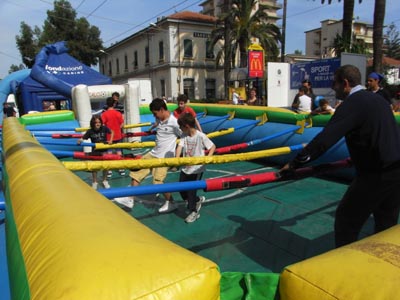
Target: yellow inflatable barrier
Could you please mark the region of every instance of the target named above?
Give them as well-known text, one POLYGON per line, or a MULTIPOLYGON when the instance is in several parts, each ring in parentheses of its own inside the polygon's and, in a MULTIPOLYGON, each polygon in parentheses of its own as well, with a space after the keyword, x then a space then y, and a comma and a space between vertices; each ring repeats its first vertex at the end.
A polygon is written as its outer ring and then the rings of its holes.
POLYGON ((285 268, 281 275, 279 290, 281 300, 362 300, 371 299, 376 300, 399 299, 400 265, 400 224, 385 231, 349 245, 331 251, 326 253, 292 265, 285 268))
POLYGON ((12 299, 24 300, 35 299, 71 299, 100 300, 135 299, 152 300, 157 299, 190 300, 217 300, 220 296, 219 280, 220 274, 216 264, 169 241, 149 229, 124 212, 69 171, 53 156, 36 142, 15 118, 6 118, 3 125, 3 152, 5 159, 5 171, 7 211, 7 248, 12 299))
MULTIPOLYGON (((206 164, 220 164, 239 161, 246 161, 268 157, 288 154, 292 152, 292 147, 280 147, 278 148, 248 152, 215 156, 191 157, 169 158, 157 158, 141 160, 120 160, 86 161, 64 161, 63 164, 68 170, 75 171, 89 171, 107 169, 120 169, 124 168, 133 169, 139 169, 159 167, 165 166, 174 167, 185 165, 206 164)), ((303 147, 302 145, 298 145, 297 148, 303 147)))

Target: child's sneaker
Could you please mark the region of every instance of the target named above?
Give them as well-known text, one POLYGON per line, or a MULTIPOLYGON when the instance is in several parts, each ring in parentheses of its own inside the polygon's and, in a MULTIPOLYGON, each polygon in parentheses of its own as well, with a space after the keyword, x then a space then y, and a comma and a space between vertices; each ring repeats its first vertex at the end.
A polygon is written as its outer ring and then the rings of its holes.
POLYGON ((192 212, 185 218, 185 222, 187 223, 191 223, 197 220, 200 216, 201 215, 197 212, 194 211, 192 212))
POLYGON ((112 176, 112 170, 108 170, 107 173, 107 177, 109 180, 112 176))
POLYGON ((177 205, 173 202, 169 201, 165 201, 165 202, 162 207, 157 211, 160 213, 166 213, 171 212, 177 209, 177 205))
POLYGON ((98 183, 97 182, 93 182, 92 184, 92 188, 96 190, 97 190, 98 187, 98 183))
POLYGON ((202 203, 205 202, 205 197, 203 196, 199 196, 199 200, 200 201, 196 202, 196 208, 198 214, 202 206, 202 203))
POLYGON ((126 174, 124 169, 122 169, 118 170, 118 171, 121 176, 125 176, 126 174))
POLYGON ((104 180, 103 183, 104 188, 109 189, 110 187, 109 182, 106 180, 104 180))
POLYGON ((117 197, 112 200, 122 205, 130 210, 132 209, 134 205, 134 201, 133 197, 117 197))

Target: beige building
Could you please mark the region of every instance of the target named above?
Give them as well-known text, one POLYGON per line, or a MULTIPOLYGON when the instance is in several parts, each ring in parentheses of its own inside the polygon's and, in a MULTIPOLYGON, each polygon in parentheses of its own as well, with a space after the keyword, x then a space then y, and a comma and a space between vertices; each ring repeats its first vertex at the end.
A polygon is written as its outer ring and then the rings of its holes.
MULTIPOLYGON (((202 12, 203 14, 212 16, 217 17, 221 16, 221 14, 232 6, 232 0, 206 0, 199 5, 203 7, 202 12)), ((258 10, 259 4, 263 5, 267 5, 270 7, 266 11, 269 17, 268 22, 272 24, 276 24, 276 23, 281 17, 277 13, 278 10, 282 8, 282 4, 276 3, 279 1, 273 0, 258 0, 255 6, 254 11, 258 10)))
POLYGON ((153 97, 160 97, 164 96, 174 100, 180 93, 186 93, 190 99, 212 99, 221 98, 223 93, 223 69, 216 67, 215 56, 216 51, 207 51, 210 34, 214 28, 216 19, 213 17, 193 12, 186 11, 173 14, 169 16, 160 18, 155 24, 151 23, 149 26, 104 50, 100 58, 99 68, 101 73, 110 76, 115 84, 125 83, 131 78, 150 78, 152 83, 152 91, 153 97))
MULTIPOLYGON (((209 39, 217 21, 217 17, 221 15, 225 1, 217 0, 214 1, 205 1, 199 5, 203 7, 202 13, 186 11, 159 18, 156 22, 105 49, 99 57, 99 69, 101 73, 111 77, 115 84, 125 83, 131 78, 150 78, 152 83, 152 91, 153 97, 160 97, 165 96, 173 100, 181 93, 187 94, 190 99, 224 99, 224 75, 222 65, 216 66, 216 55, 222 47, 221 43, 216 45, 212 51, 209 50, 209 39)), ((275 1, 260 1, 271 6, 268 12, 272 23, 276 23, 279 18, 276 11, 282 7, 275 1)))
MULTIPOLYGON (((341 34, 342 30, 342 21, 328 19, 320 22, 322 27, 311 30, 305 32, 306 36, 306 43, 305 56, 315 56, 319 58, 323 58, 334 57, 336 56, 333 49, 333 43, 335 38, 337 34, 341 34)), ((357 40, 364 40, 370 53, 372 54, 373 50, 372 46, 373 42, 373 25, 361 22, 353 21, 353 34, 357 40)))

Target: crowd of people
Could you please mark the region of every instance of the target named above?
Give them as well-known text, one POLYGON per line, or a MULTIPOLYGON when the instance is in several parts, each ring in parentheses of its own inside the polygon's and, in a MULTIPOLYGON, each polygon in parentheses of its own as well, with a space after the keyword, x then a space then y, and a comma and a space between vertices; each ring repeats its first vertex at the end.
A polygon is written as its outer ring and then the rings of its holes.
POLYGON ((248 95, 247 99, 241 97, 235 88, 234 88, 231 90, 232 92, 231 96, 232 100, 232 104, 237 105, 261 105, 262 101, 257 95, 257 89, 255 88, 251 88, 248 95))
MULTIPOLYGON (((317 96, 314 94, 310 80, 303 80, 301 85, 298 90, 298 92, 295 96, 291 106, 292 110, 298 113, 310 113, 311 115, 322 114, 333 114, 335 110, 344 100, 336 99, 336 103, 332 104, 322 96, 317 96), (319 100, 323 100, 321 104, 319 100), (325 106, 325 109, 322 107, 325 106)), ((369 91, 376 93, 386 100, 394 113, 400 111, 400 92, 394 97, 391 96, 390 92, 383 87, 382 86, 383 75, 376 72, 371 72, 367 78, 367 82, 364 88, 369 91)))

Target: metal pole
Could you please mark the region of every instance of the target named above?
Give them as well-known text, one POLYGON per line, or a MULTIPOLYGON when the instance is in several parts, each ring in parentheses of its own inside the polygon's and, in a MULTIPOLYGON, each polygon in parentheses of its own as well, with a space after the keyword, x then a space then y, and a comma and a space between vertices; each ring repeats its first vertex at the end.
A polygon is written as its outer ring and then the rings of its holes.
POLYGON ((282 32, 281 49, 281 62, 284 62, 285 58, 285 45, 286 27, 286 18, 287 4, 287 0, 284 0, 283 9, 283 13, 282 28, 282 32))

